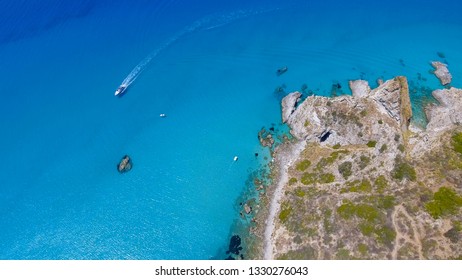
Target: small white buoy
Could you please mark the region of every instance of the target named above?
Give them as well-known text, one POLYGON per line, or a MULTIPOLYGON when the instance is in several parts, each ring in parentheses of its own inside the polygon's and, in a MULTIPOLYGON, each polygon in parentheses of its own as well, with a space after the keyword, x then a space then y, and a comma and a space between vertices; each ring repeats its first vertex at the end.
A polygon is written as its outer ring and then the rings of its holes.
POLYGON ((164 118, 165 116, 166 118, 166 115, 162 113, 161 115, 160 113, 160 117, 164 118))
POLYGON ((238 156, 235 156, 233 160, 236 161, 238 160, 238 156))

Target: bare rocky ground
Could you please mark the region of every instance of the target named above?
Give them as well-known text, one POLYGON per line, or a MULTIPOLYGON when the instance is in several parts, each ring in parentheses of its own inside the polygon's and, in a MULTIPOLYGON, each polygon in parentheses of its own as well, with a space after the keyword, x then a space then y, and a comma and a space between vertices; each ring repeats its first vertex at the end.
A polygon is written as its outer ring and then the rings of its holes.
POLYGON ((410 106, 408 85, 406 77, 397 77, 385 82, 375 89, 370 89, 365 81, 349 83, 354 95, 331 98, 310 96, 298 106, 298 94, 289 95, 290 100, 283 101, 283 115, 295 139, 293 145, 304 147, 297 159, 275 156, 276 165, 282 166, 278 172, 283 181, 271 207, 277 210, 268 220, 272 231, 266 236, 265 257, 279 259, 450 259, 462 257, 462 218, 460 209, 462 202, 462 115, 462 90, 453 88, 437 90, 433 94, 440 104, 431 106, 426 110, 429 121, 426 130, 411 125, 412 110, 410 106))

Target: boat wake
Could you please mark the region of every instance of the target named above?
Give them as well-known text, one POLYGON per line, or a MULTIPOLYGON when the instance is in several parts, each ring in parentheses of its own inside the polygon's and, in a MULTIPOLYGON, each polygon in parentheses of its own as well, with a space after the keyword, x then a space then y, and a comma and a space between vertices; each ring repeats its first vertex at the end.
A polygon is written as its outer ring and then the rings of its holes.
POLYGON ((139 76, 148 66, 152 60, 158 56, 160 52, 161 52, 170 46, 184 36, 197 31, 205 30, 209 30, 223 26, 243 18, 273 11, 277 9, 267 9, 265 10, 241 10, 226 14, 213 14, 196 21, 170 38, 152 52, 140 62, 135 67, 122 82, 118 89, 115 91, 115 95, 121 96, 127 89, 139 76))

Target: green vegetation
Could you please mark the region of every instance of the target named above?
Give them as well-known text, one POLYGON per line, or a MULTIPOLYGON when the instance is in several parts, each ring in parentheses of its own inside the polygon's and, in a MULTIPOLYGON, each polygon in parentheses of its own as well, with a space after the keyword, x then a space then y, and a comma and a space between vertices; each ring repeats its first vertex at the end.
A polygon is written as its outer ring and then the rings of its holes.
POLYGON ((336 259, 341 260, 348 260, 352 258, 351 254, 350 256, 350 251, 347 249, 342 248, 340 249, 339 249, 336 255, 336 259))
POLYGON ((436 219, 442 216, 452 214, 456 214, 462 205, 462 197, 458 195, 455 191, 450 188, 446 187, 441 187, 433 196, 433 200, 429 202, 425 205, 426 210, 432 217, 436 219))
POLYGON ((404 145, 400 144, 398 146, 398 150, 402 152, 404 152, 405 148, 404 145))
POLYGON ((341 193, 350 192, 360 192, 367 193, 371 191, 372 189, 372 187, 370 181, 366 179, 361 180, 363 181, 356 180, 347 184, 349 187, 350 188, 345 188, 341 190, 341 193))
POLYGON ((299 171, 305 171, 311 164, 312 163, 308 160, 303 160, 298 163, 297 162, 296 169, 299 171))
POLYGON ((376 146, 377 142, 372 140, 368 142, 367 145, 368 147, 373 148, 376 146))
POLYGON ((288 221, 289 216, 292 212, 292 206, 291 208, 287 202, 286 202, 281 205, 281 210, 279 214, 279 218, 282 223, 284 223, 288 221))
POLYGON ((311 247, 309 245, 298 250, 294 250, 288 251, 288 252, 277 257, 278 260, 302 260, 317 259, 317 252, 311 247))
POLYGON ((400 135, 399 134, 395 134, 394 137, 394 139, 397 143, 399 141, 400 137, 400 135))
POLYGON ((338 150, 340 151, 335 151, 331 153, 329 157, 323 158, 320 159, 316 167, 316 168, 318 171, 322 171, 324 167, 328 166, 332 164, 339 158, 340 154, 346 154, 349 152, 345 150, 338 150))
POLYGON ((348 200, 344 200, 342 205, 337 208, 337 211, 340 216, 341 217, 345 219, 349 219, 353 217, 354 216, 364 219, 367 221, 371 222, 378 218, 379 217, 379 213, 376 208, 370 205, 366 204, 355 204, 348 200))
POLYGON ((381 176, 377 177, 374 183, 375 187, 376 187, 378 192, 381 193, 388 187, 388 182, 385 177, 384 175, 379 175, 381 176))
POLYGON ((380 153, 382 153, 387 150, 387 145, 385 144, 383 144, 380 149, 380 151, 379 149, 380 153))
POLYGON ((386 225, 382 222, 387 218, 375 207, 367 204, 355 204, 348 200, 344 200, 342 205, 337 208, 337 212, 341 218, 346 219, 350 219, 353 217, 357 217, 361 219, 359 226, 361 233, 366 236, 375 236, 378 243, 387 245, 391 245, 396 236, 396 234, 394 230, 386 225))
POLYGON ((362 256, 364 256, 368 254, 368 246, 365 244, 362 243, 358 245, 358 250, 362 256))
POLYGON ((309 124, 311 124, 309 120, 306 120, 304 123, 304 127, 307 127, 311 125, 309 124))
POLYGON ((301 182, 305 185, 310 185, 316 182, 316 174, 310 173, 304 173, 301 178, 301 182))
POLYGON ((452 144, 454 151, 462 155, 462 132, 458 133, 457 133, 452 136, 452 144))
POLYGON ((305 192, 300 188, 297 188, 295 191, 295 195, 299 197, 303 197, 305 196, 305 192))
POLYGON ((329 173, 322 173, 318 174, 312 173, 304 173, 301 178, 301 182, 305 185, 311 185, 317 182, 324 184, 331 183, 335 181, 335 177, 333 174, 329 173))
POLYGON ((329 173, 324 173, 326 174, 321 174, 319 177, 319 182, 323 184, 331 183, 335 181, 335 176, 333 174, 329 173))
POLYGON ((346 179, 350 176, 352 175, 352 163, 349 161, 345 161, 347 162, 344 162, 338 166, 338 170, 341 175, 346 179))
POLYGON ((360 113, 361 116, 364 117, 367 115, 367 111, 366 110, 362 110, 360 113))
POLYGON ((383 122, 380 118, 380 120, 378 120, 378 124, 383 124, 383 122))
POLYGON ((290 178, 288 183, 290 184, 288 185, 293 185, 297 183, 298 182, 297 179, 292 177, 293 178, 290 178))
POLYGON ((364 155, 361 155, 360 157, 360 161, 359 165, 360 169, 364 169, 370 162, 372 160, 368 157, 364 155))
POLYGON ((391 228, 387 226, 382 226, 375 230, 376 237, 378 242, 382 244, 389 245, 395 240, 396 236, 396 232, 391 228))
POLYGON ((342 146, 338 143, 332 147, 334 148, 332 149, 338 149, 342 146))
POLYGON ((378 207, 387 210, 393 208, 395 204, 395 197, 390 195, 386 196, 379 196, 377 201, 378 207))
POLYGON ((415 181, 416 179, 416 172, 414 168, 408 163, 402 159, 398 157, 395 162, 395 166, 392 172, 392 175, 394 179, 400 180, 407 179, 411 181, 415 181))

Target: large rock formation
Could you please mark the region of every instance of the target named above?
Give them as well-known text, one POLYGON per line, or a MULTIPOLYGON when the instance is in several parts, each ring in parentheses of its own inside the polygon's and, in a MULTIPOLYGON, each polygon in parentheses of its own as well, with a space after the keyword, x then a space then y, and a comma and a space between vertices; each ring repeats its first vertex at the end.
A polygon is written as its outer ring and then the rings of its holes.
POLYGON ((435 69, 434 73, 440 81, 440 82, 443 86, 448 84, 451 83, 452 79, 452 76, 449 71, 446 64, 436 61, 434 61, 430 63, 435 69))
POLYGON ((411 147, 410 153, 415 157, 421 155, 427 151, 432 150, 441 145, 441 138, 445 133, 458 127, 462 124, 462 89, 453 88, 447 89, 440 89, 432 92, 433 97, 440 103, 438 104, 432 104, 426 107, 425 111, 428 121, 427 126, 425 130, 414 126, 412 128, 412 134, 410 139, 411 147))
POLYGON ((297 92, 290 93, 290 94, 284 97, 281 104, 282 104, 282 123, 286 123, 291 114, 295 111, 298 102, 300 101, 301 93, 297 91, 297 92))
MULTIPOLYGON (((298 158, 287 159, 276 156, 275 160, 287 171, 282 177, 288 179, 280 193, 280 211, 275 217, 271 252, 274 258, 287 259, 300 259, 307 258, 330 259, 360 258, 367 259, 445 259, 462 257, 461 185, 462 179, 462 90, 454 88, 434 91, 433 95, 441 104, 430 106, 427 110, 429 122, 425 130, 410 124, 412 113, 406 77, 396 77, 371 90, 364 81, 354 81, 349 84, 355 96, 342 96, 334 98, 311 96, 298 106, 285 111, 285 117, 293 135, 299 142, 307 142, 305 149, 298 158), (442 210, 448 201, 452 201, 450 210, 442 210)), ((279 150, 276 155, 284 153, 279 150)))
MULTIPOLYGON (((359 83, 364 90, 361 91, 360 97, 344 96, 333 98, 310 96, 291 113, 283 116, 291 128, 291 133, 297 138, 309 141, 320 142, 324 145, 332 145, 339 144, 343 145, 360 144, 365 144, 369 141, 380 141, 387 142, 391 132, 402 133, 398 130, 405 131, 412 115, 410 104, 407 81, 405 77, 398 77, 386 82, 377 88, 368 92, 366 88, 364 83, 359 83), (362 94, 369 92, 367 96, 362 94)), ((358 83, 353 82, 350 84, 357 85, 358 83)))

